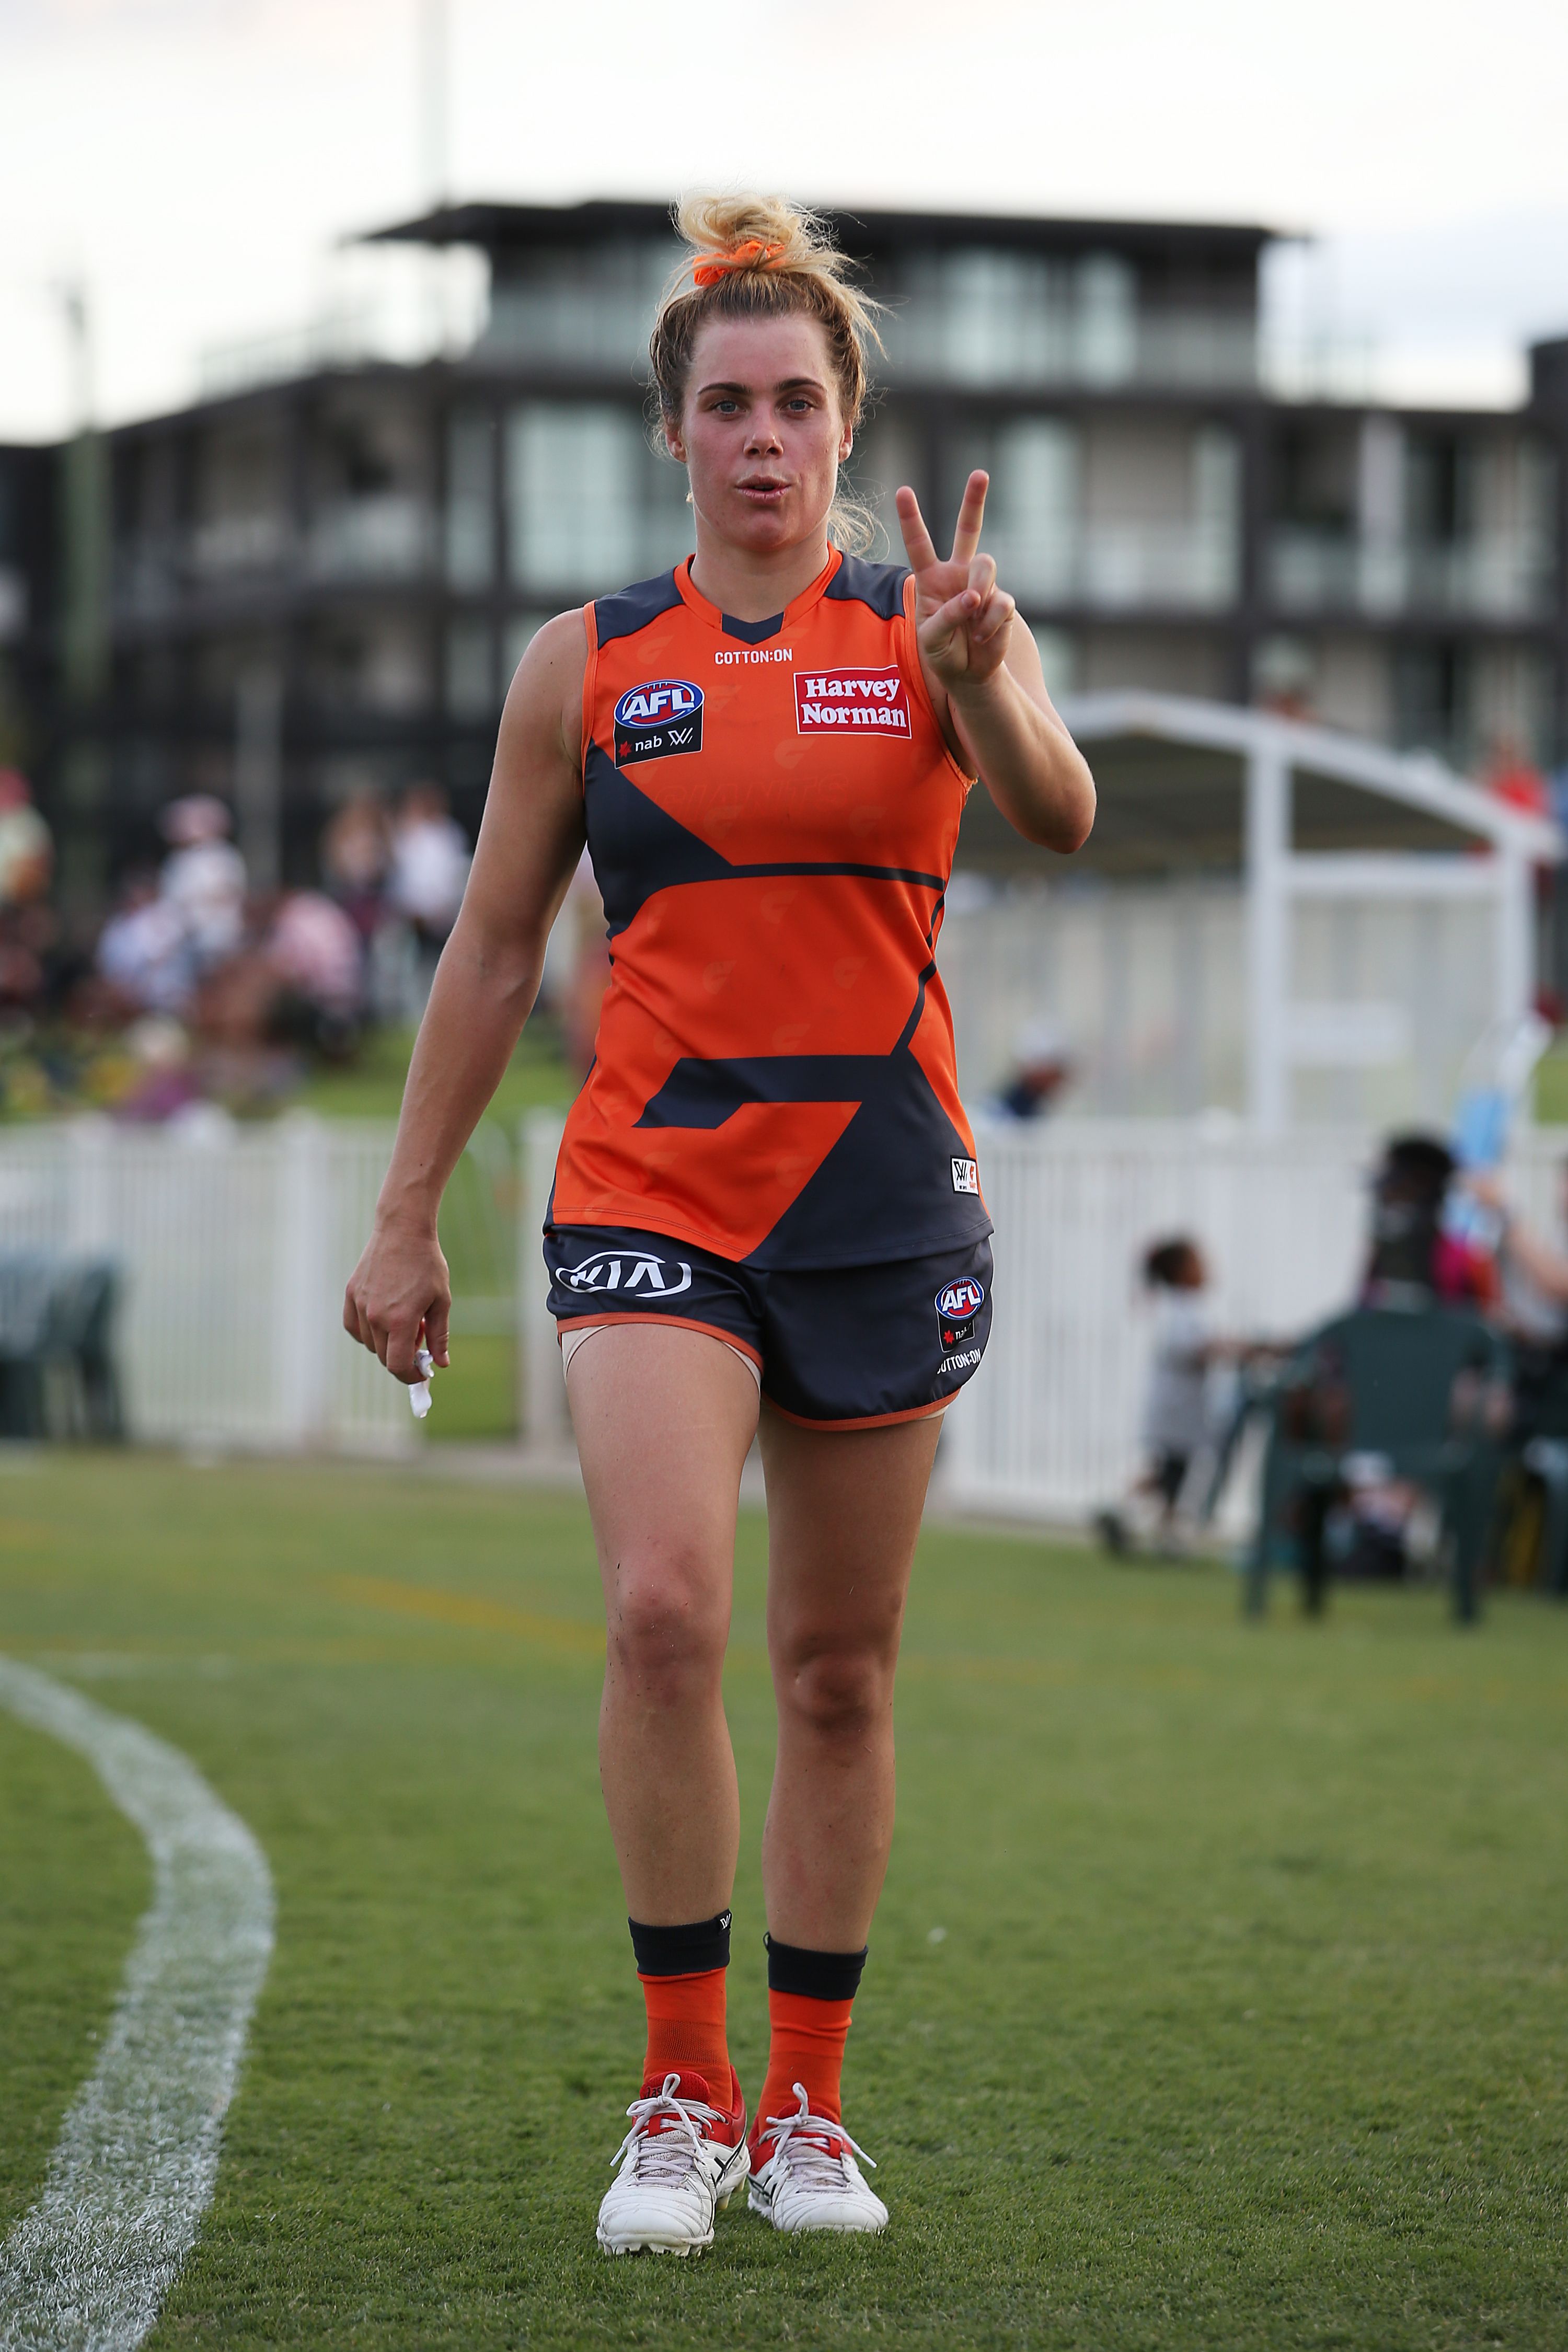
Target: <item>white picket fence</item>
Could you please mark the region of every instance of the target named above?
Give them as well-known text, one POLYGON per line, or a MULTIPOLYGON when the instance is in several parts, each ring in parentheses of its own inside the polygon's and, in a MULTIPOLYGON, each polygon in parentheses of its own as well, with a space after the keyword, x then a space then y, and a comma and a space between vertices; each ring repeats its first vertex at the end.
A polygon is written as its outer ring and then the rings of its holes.
MULTIPOLYGON (((941 1466, 944 1495, 954 1506, 1055 1520, 1078 1518, 1118 1495, 1136 1467, 1139 1412, 1148 1359, 1149 1315, 1135 1276, 1142 1251, 1161 1235, 1189 1233, 1201 1241, 1214 1274, 1215 1323, 1226 1332, 1289 1339, 1351 1299, 1364 1244, 1374 1138, 1329 1129, 1264 1139, 1236 1123, 1127 1120, 987 1128, 978 1139, 983 1181, 995 1226, 994 1323, 984 1363, 947 1417, 941 1466)), ((536 1236, 561 1130, 559 1120, 539 1116, 528 1126, 520 1318, 527 1350, 531 1437, 552 1447, 568 1433, 563 1387, 536 1236)), ((1568 1139, 1544 1132, 1522 1139, 1511 1174, 1520 1206, 1540 1231, 1556 1231, 1555 1165, 1568 1153, 1568 1139)))
MULTIPOLYGON (((1366 1133, 1313 1129, 1267 1139, 1231 1123, 1066 1122, 1038 1129, 993 1129, 979 1141, 983 1178, 996 1228, 994 1331, 983 1365, 948 1419, 943 1465, 948 1498, 963 1506, 1050 1517, 1079 1517, 1120 1494, 1137 1465, 1140 1408, 1148 1363, 1150 1311, 1136 1277, 1142 1252, 1158 1237, 1189 1233, 1200 1242, 1211 1270, 1215 1326, 1225 1335, 1289 1339, 1352 1300, 1366 1245, 1368 1184, 1378 1146, 1366 1133)), ((1537 1231, 1557 1231, 1558 1172, 1568 1139, 1538 1131, 1520 1138, 1510 1175, 1515 1199, 1537 1231)))
POLYGON ((986 1508, 1074 1516, 1115 1498, 1132 1472, 1149 1344, 1149 1305, 1136 1276, 1140 1257, 1152 1241, 1185 1233, 1199 1240, 1213 1276, 1215 1326, 1225 1332, 1288 1339, 1350 1298, 1364 1239, 1370 1146, 1363 1137, 1319 1131, 1276 1139, 1176 1123, 1131 1122, 993 1130, 980 1139, 983 1180, 996 1229, 994 1326, 984 1363, 949 1418, 943 1466, 952 1497, 986 1508))
MULTIPOLYGON (((1075 1517, 1117 1492, 1132 1467, 1149 1333, 1134 1268, 1150 1240, 1180 1230, 1198 1236, 1215 1269, 1216 1319, 1231 1332, 1286 1336, 1301 1331, 1351 1296, 1363 1238, 1372 1139, 1322 1129, 1267 1140, 1237 1127, 1127 1120, 987 1129, 979 1141, 984 1181, 996 1225, 995 1320, 984 1363, 949 1417, 942 1464, 948 1496, 970 1507, 1047 1517, 1075 1517)), ((30 1247, 114 1257, 126 1280, 119 1346, 132 1434, 144 1440, 277 1447, 404 1447, 415 1433, 404 1391, 340 1329, 342 1287, 363 1242, 390 1149, 390 1127, 292 1117, 265 1127, 146 1132, 93 1120, 0 1131, 0 1251, 30 1247)), ((563 1393, 538 1241, 561 1121, 540 1114, 525 1130, 515 1277, 527 1441, 553 1452, 569 1441, 563 1393)), ((1547 1129, 1522 1139, 1512 1171, 1517 1200, 1538 1231, 1556 1231, 1557 1175, 1568 1141, 1547 1129)), ((497 1297, 468 1326, 500 1328, 511 1310, 497 1297)))
POLYGON ((142 1131, 92 1119, 0 1132, 0 1250, 37 1249, 112 1257, 125 1283, 117 1343, 132 1435, 142 1440, 272 1447, 395 1446, 407 1442, 412 1423, 405 1391, 341 1329, 342 1289, 363 1243, 392 1143, 390 1129, 294 1117, 266 1126, 142 1131))

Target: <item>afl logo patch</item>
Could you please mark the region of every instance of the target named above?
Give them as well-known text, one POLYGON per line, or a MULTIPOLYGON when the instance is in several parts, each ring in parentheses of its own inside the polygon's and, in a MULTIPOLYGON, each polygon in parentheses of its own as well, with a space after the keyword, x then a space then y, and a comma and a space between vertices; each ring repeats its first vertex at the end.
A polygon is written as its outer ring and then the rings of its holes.
POLYGON ((615 761, 617 768, 647 760, 698 751, 701 750, 703 691, 697 684, 678 678, 640 682, 619 698, 614 711, 615 761))
POLYGON ((935 1306, 942 1345, 947 1348, 971 1336, 975 1318, 984 1302, 985 1294, 983 1285, 973 1277, 963 1277, 946 1284, 936 1296, 935 1306))

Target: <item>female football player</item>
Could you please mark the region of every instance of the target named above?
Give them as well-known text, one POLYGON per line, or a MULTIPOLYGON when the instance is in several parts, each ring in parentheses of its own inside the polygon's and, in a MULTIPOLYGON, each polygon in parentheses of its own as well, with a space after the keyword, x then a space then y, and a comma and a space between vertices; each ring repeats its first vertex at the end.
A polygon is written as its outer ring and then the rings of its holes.
POLYGON ((510 688, 472 877, 415 1048, 394 1160, 345 1306, 345 1326, 406 1382, 422 1343, 446 1365, 450 1286, 436 1229, 441 1191, 505 1066, 537 990, 547 934, 586 838, 607 918, 613 961, 592 1068, 568 1119, 545 1230, 545 1255, 608 1617, 600 1769, 647 2015, 641 2090, 597 2227, 605 2249, 699 2252, 736 2186, 780 2230, 879 2231, 888 2220, 841 2119, 840 2064, 894 1825, 893 1682, 905 1594, 942 1410, 979 1363, 991 1321, 989 1222, 955 1076, 952 1021, 933 958, 960 816, 976 777, 1026 839, 1068 853, 1093 822, 1092 779, 1046 695, 1037 648, 980 545, 986 477, 969 478, 949 559, 939 558, 912 491, 897 494, 909 568, 864 562, 835 541, 837 484, 865 403, 868 313, 818 224, 778 200, 689 201, 679 215, 690 256, 654 320, 650 354, 664 444, 689 475, 696 552, 670 572, 556 618, 536 635, 510 688), (778 1714, 777 1760, 763 1842, 772 2052, 751 2126, 725 2042, 725 1983, 738 1840, 737 1780, 721 1694, 741 1465, 759 1433, 769 1513, 769 1644, 778 1714))

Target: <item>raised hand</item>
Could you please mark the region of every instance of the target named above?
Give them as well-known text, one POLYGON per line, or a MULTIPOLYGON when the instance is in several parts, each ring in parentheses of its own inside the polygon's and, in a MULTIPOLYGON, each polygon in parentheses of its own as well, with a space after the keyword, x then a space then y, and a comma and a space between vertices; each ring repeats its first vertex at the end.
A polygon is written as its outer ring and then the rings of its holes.
POLYGON ((955 530, 951 558, 940 560, 911 488, 900 488, 896 501, 903 538, 916 588, 915 631, 924 664, 947 692, 959 695, 987 681, 1001 668, 1007 651, 1016 608, 1015 600, 997 587, 994 560, 978 551, 989 478, 978 468, 969 476, 955 530))

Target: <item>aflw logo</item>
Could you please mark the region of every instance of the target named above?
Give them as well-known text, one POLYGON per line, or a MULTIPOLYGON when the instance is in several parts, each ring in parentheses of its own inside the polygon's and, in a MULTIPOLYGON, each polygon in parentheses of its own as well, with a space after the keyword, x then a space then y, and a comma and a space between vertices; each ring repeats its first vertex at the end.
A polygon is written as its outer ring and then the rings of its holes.
POLYGON ((910 721, 906 684, 897 664, 882 667, 796 672, 795 681, 798 731, 804 733, 830 729, 910 738, 910 721))

